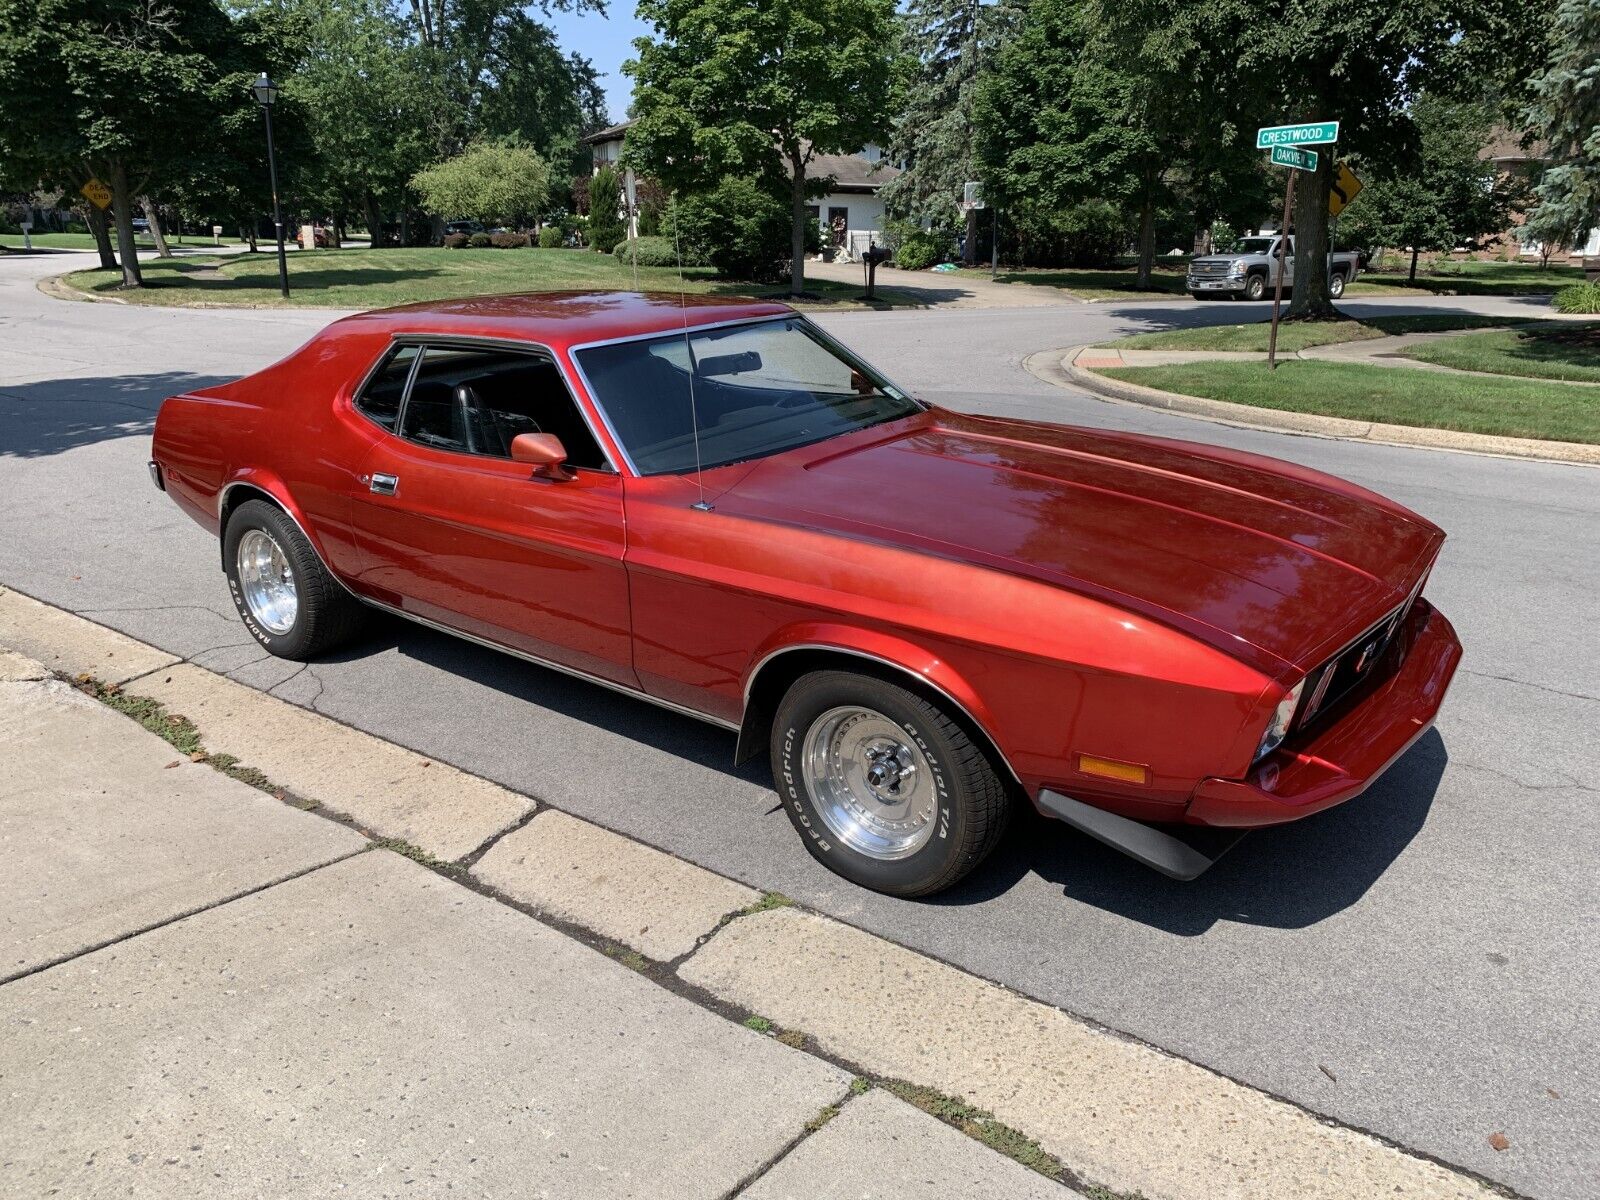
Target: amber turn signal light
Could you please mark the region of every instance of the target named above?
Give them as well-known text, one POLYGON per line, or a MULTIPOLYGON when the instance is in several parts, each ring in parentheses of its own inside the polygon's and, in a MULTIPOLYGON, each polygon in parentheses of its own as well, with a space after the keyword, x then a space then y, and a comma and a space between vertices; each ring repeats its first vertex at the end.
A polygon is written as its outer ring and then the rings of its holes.
POLYGON ((1146 786, 1149 782, 1149 769, 1146 765, 1081 754, 1077 757, 1077 766, 1080 773, 1146 786))

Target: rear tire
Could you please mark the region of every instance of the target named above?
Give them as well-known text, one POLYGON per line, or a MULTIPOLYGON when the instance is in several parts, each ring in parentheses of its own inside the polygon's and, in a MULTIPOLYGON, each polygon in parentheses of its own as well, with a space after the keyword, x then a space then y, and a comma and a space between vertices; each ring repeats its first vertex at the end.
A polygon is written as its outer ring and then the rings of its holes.
POLYGON ((1344 272, 1335 272, 1330 276, 1329 293, 1331 300, 1339 300, 1344 294, 1346 283, 1346 278, 1344 272))
POLYGON ((1009 818, 1012 797, 984 750, 941 708, 904 688, 875 677, 842 670, 823 670, 801 677, 778 705, 770 742, 775 787, 806 849, 828 869, 868 889, 902 897, 926 896, 952 886, 981 863, 999 841, 1009 818))
POLYGON ((366 610, 328 573, 308 539, 282 509, 262 500, 250 500, 239 505, 230 515, 224 534, 223 555, 230 593, 248 631, 272 655, 293 660, 311 659, 353 638, 364 622, 366 610))

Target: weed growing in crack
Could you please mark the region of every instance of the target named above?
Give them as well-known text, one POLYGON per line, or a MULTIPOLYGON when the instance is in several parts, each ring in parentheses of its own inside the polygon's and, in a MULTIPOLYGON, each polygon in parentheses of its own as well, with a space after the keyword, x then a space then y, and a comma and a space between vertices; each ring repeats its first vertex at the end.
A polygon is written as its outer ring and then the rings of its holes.
POLYGON ((753 1015, 746 1018, 743 1022, 744 1027, 762 1034, 770 1034, 774 1028, 772 1022, 760 1016, 753 1015))
POLYGON ((402 839, 389 837, 374 838, 367 849, 386 849, 408 858, 422 865, 452 878, 464 878, 467 874, 466 870, 456 863, 439 859, 424 849, 402 839))
POLYGON ((810 1120, 805 1124, 806 1133, 814 1133, 819 1130, 839 1114, 840 1110, 839 1105, 828 1105, 823 1108, 810 1120))
POLYGON ((793 906, 795 902, 783 894, 773 891, 767 891, 758 900, 733 915, 740 917, 753 915, 771 910, 793 906))
POLYGON ((897 1081, 882 1081, 881 1086, 897 1097, 957 1128, 970 1136, 1038 1173, 1060 1181, 1064 1168, 1059 1159, 1042 1149, 1038 1143, 1019 1131, 995 1119, 990 1113, 928 1087, 897 1081))

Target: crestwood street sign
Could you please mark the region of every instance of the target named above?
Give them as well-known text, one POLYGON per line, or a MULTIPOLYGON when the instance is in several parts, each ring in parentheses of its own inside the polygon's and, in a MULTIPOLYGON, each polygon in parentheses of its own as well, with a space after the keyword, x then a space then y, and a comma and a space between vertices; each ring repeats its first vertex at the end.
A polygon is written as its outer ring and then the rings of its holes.
POLYGON ((1315 171, 1320 157, 1316 151, 1298 149, 1290 146, 1275 145, 1271 148, 1270 159, 1272 164, 1304 171, 1315 171))
POLYGON ((1325 145, 1337 142, 1339 133, 1339 121, 1259 128, 1257 135, 1257 149, 1268 149, 1279 146, 1296 146, 1325 145))

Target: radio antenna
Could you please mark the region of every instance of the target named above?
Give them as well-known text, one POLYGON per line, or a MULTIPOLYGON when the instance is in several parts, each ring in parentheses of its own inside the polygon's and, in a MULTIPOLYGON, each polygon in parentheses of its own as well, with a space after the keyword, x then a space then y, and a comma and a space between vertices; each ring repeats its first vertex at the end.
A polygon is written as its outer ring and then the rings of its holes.
POLYGON ((689 333, 681 245, 681 238, 676 211, 674 211, 674 238, 680 289, 680 313, 682 320, 684 341, 688 362, 688 377, 692 432, 695 458, 695 469, 699 498, 691 507, 701 511, 710 512, 714 507, 706 498, 704 486, 695 387, 695 378, 697 374, 697 362, 689 333))

